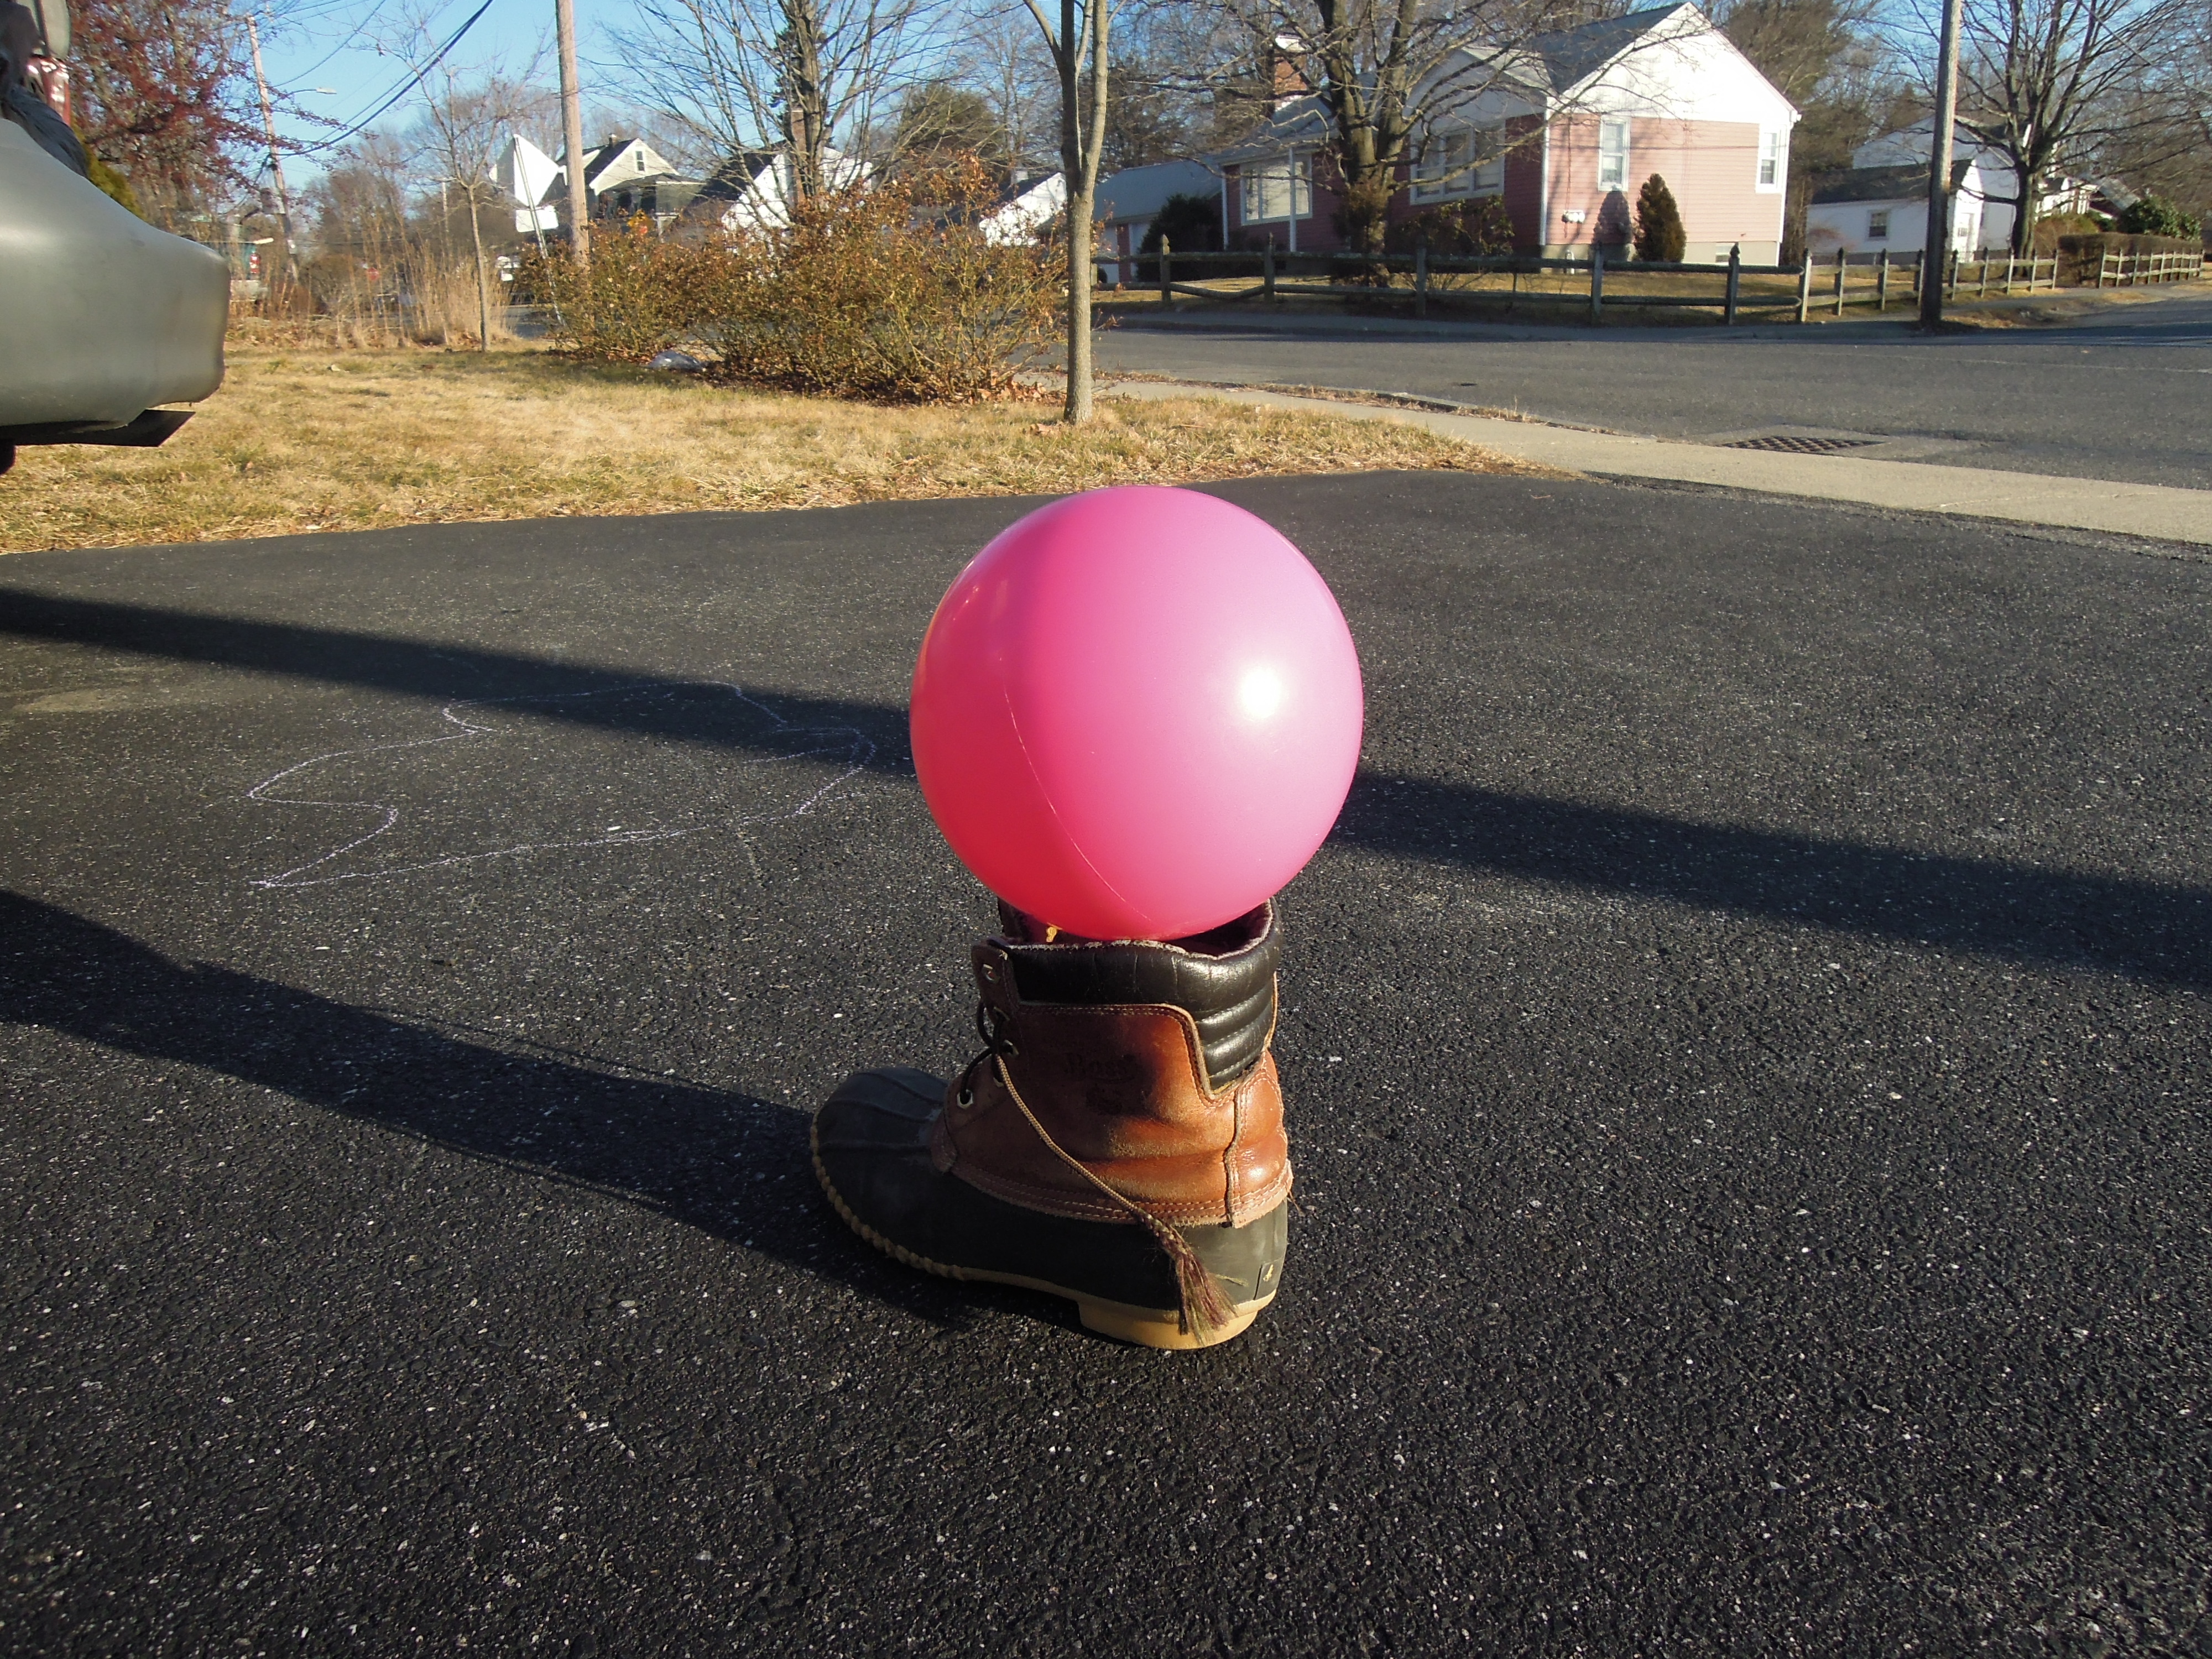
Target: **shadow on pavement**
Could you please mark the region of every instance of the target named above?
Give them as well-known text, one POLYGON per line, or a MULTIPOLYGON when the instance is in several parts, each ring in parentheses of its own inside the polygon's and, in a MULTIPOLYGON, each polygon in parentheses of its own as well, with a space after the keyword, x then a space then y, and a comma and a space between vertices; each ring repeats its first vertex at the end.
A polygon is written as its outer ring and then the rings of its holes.
POLYGON ((535 1176, 607 1194, 892 1301, 939 1323, 953 1322, 975 1297, 878 1266, 815 1199, 805 1115, 790 1108, 693 1084, 616 1075, 562 1057, 519 1054, 467 1042, 380 1010, 354 1006, 222 966, 174 960, 118 931, 21 895, 0 891, 0 1022, 40 1026, 114 1050, 204 1068, 331 1111, 535 1176))
POLYGON ((1945 946, 2012 960, 2190 986, 2212 986, 2212 896, 2199 889, 1694 822, 1638 811, 1494 792, 1458 784, 1363 772, 1331 838, 1339 843, 1606 892, 1632 894, 1729 913, 1790 920, 1846 933, 1945 946))
MULTIPOLYGON (((1682 820, 1645 811, 1498 793, 1467 785, 1363 771, 1332 839, 1339 844, 1613 893, 1627 893, 1913 943, 1933 943, 2007 959, 2199 987, 2212 985, 2212 895, 2201 889, 1682 820)), ((742 730, 705 737, 680 700, 580 696, 619 688, 689 684, 599 667, 348 631, 234 619, 141 605, 57 598, 0 586, 0 633, 445 699, 532 696, 535 712, 555 720, 745 748, 742 730)), ((854 728, 872 739, 871 771, 911 777, 903 708, 763 690, 755 693, 788 723, 854 728)))
MULTIPOLYGON (((684 700, 608 699, 592 694, 641 689, 692 690, 694 684, 592 665, 573 665, 514 653, 346 630, 261 622, 122 603, 64 599, 0 586, 0 634, 258 672, 282 674, 447 702, 530 698, 534 715, 565 723, 693 742, 704 741, 695 710, 684 700)), ((867 769, 911 777, 906 712, 878 705, 758 691, 788 727, 853 727, 871 741, 873 753, 861 763, 867 769)))

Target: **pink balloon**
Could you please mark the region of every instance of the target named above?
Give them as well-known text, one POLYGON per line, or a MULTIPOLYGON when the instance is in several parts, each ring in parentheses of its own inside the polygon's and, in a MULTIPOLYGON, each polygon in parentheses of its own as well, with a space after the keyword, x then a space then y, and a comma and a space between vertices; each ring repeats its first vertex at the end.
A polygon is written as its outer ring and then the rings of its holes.
POLYGON ((927 804, 957 856, 995 894, 1073 934, 1094 939, 1182 938, 1231 921, 1283 888, 1319 848, 1339 815, 1357 766, 1364 714, 1358 659, 1340 611, 1323 579, 1286 538, 1247 511, 1207 495, 1176 489, 1121 486, 1066 498, 1026 516, 993 540, 954 581, 933 617, 915 665, 910 720, 916 769, 927 804))

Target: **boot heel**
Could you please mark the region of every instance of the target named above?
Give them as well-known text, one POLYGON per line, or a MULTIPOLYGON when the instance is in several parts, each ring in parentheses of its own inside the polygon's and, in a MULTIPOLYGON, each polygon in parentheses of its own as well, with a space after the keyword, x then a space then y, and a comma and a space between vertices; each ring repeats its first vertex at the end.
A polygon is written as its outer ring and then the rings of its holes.
POLYGON ((1244 1332, 1272 1300, 1272 1297, 1235 1306, 1230 1322, 1200 1339, 1185 1328, 1176 1310, 1140 1308, 1107 1301, 1076 1298, 1080 1321, 1086 1328, 1116 1340, 1155 1349, 1181 1351, 1194 1350, 1228 1341, 1244 1332))

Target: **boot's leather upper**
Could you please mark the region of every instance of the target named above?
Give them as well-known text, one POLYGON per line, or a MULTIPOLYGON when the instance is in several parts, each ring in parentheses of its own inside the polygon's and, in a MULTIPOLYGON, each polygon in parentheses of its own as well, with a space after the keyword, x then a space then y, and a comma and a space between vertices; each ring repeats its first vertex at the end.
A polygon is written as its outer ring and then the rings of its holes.
POLYGON ((1095 1175, 1163 1222, 1242 1225, 1280 1205, 1291 1183, 1279 1089, 1267 1044, 1273 1027, 1279 939, 1268 906, 1221 930, 1181 944, 1042 942, 1043 930, 1016 911, 1006 913, 1007 933, 974 947, 973 965, 995 1053, 952 1088, 930 1138, 936 1166, 1012 1203, 1076 1218, 1129 1222, 1131 1218, 1044 1145, 1006 1089, 1006 1078, 1053 1140, 1095 1175))
POLYGON ((1141 941, 1043 943, 1044 927, 1002 900, 1000 908, 1005 934, 992 943, 1004 949, 1023 1000, 1032 1003, 1167 1005, 1189 1012, 1199 1031, 1208 1080, 1214 1088, 1224 1088, 1253 1069, 1266 1049, 1274 1024, 1276 975, 1280 958, 1280 936, 1267 904, 1206 934, 1164 945, 1141 941))

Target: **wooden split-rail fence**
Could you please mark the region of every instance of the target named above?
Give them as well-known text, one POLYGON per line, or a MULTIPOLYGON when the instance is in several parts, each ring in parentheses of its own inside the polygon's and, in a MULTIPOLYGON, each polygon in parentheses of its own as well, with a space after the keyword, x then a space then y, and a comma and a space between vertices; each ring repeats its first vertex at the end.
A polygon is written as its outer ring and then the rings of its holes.
POLYGON ((2100 258, 2096 285, 2100 288, 2201 280, 2204 272, 2204 255, 2201 252, 2126 254, 2103 253, 2100 258))
MULTIPOLYGON (((1729 325, 1747 312, 1792 312, 1802 324, 1817 313, 1842 315, 1850 306, 1917 307, 1927 261, 1921 254, 1838 255, 1791 265, 1746 264, 1738 248, 1715 264, 1636 261, 1608 264, 1601 247, 1586 260, 1522 255, 1449 256, 1431 253, 1424 244, 1411 253, 1284 252, 1270 244, 1256 252, 1176 252, 1164 238, 1158 252, 1127 257, 1130 264, 1155 266, 1160 303, 1171 306, 1178 296, 1215 303, 1267 302, 1291 295, 1407 302, 1416 317, 1426 317, 1434 304, 1586 303, 1589 321, 1598 324, 1609 307, 1666 307, 1717 309, 1729 325), (1569 288, 1522 288, 1521 278, 1540 279, 1552 272, 1584 279, 1569 288), (1649 279, 1664 279, 1671 292, 1649 292, 1649 279), (1510 285, 1481 285, 1480 278, 1511 277, 1510 285), (1475 287, 1449 282, 1454 276, 1475 276, 1475 287), (1756 290, 1747 290, 1744 278, 1762 279, 1756 290), (1793 278, 1795 289, 1768 279, 1793 278), (1618 284, 1625 277, 1637 285, 1626 292, 1618 284)), ((2002 255, 1966 259, 1954 252, 1938 266, 1947 298, 2033 294, 2057 288, 2059 259, 2002 255)), ((2201 255, 2106 256, 2099 285, 2192 279, 2203 274, 2201 255)))

